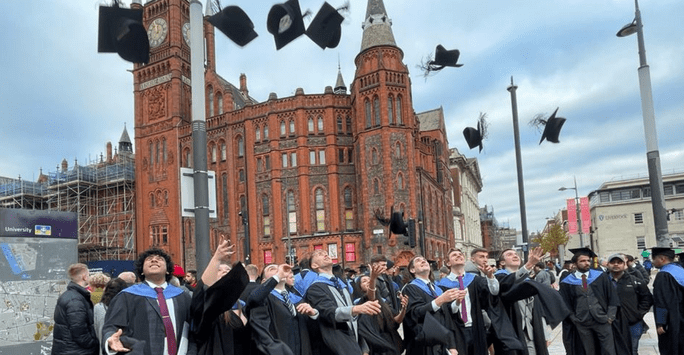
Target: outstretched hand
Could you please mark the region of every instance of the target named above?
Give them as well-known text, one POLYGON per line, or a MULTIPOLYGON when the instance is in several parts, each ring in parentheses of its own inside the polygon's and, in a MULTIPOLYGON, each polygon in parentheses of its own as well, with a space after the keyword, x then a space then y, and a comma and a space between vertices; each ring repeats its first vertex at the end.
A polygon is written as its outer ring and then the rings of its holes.
POLYGON ((292 271, 292 267, 288 264, 279 264, 278 267, 277 273, 279 280, 283 280, 287 278, 292 271))
POLYGON ((110 349, 115 352, 128 352, 131 350, 127 348, 121 343, 120 338, 122 334, 122 329, 119 329, 119 330, 107 339, 107 343, 110 349))
POLYGON ((536 265, 543 257, 545 253, 541 247, 537 247, 535 248, 529 252, 528 257, 528 263, 531 263, 532 265, 536 265))
POLYGON ((376 265, 371 265, 371 272, 370 277, 373 281, 375 279, 381 275, 387 270, 386 266, 383 266, 379 264, 374 264, 376 265))
POLYGON ((493 278, 494 273, 496 270, 495 268, 489 265, 485 265, 484 267, 478 265, 479 270, 483 272, 488 278, 493 278))
POLYGON ((352 308, 352 315, 364 314, 371 315, 376 315, 380 313, 381 307, 378 301, 374 300, 375 301, 368 301, 361 304, 357 305, 352 308))
POLYGON ((215 252, 214 257, 221 261, 229 261, 230 256, 235 253, 234 244, 230 244, 230 241, 224 236, 226 235, 221 235, 221 240, 215 252))

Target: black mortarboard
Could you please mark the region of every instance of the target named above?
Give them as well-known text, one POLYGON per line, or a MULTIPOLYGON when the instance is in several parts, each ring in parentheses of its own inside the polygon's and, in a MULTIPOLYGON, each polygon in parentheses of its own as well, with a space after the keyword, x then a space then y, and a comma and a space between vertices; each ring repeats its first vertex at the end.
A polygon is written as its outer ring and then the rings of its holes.
POLYGON ((457 64, 460 55, 460 51, 458 49, 450 50, 446 50, 441 44, 436 47, 434 60, 430 61, 429 65, 440 67, 460 67, 464 64, 457 64))
POLYGON ((326 2, 325 2, 310 24, 306 31, 306 35, 322 49, 329 48, 335 48, 339 43, 341 36, 341 23, 343 22, 344 18, 336 9, 326 2))
POLYGON ((673 250, 671 248, 663 247, 654 247, 650 250, 652 250, 652 258, 654 258, 659 255, 664 255, 669 257, 670 259, 674 259, 675 254, 673 250))
POLYGON ((305 33, 305 28, 298 0, 289 0, 284 3, 274 5, 270 10, 267 19, 267 29, 274 37, 277 51, 298 37, 305 33))
POLYGON ((583 248, 579 248, 569 249, 569 251, 573 253, 575 258, 581 255, 585 255, 590 257, 591 258, 597 257, 597 256, 591 249, 586 247, 581 247, 583 248))
POLYGON ((557 108, 551 116, 546 121, 545 127, 541 138, 539 144, 545 139, 550 142, 555 143, 559 143, 559 135, 562 127, 566 120, 565 118, 555 116, 559 108, 557 108))
POLYGON ((208 21, 239 46, 245 46, 259 35, 254 30, 254 24, 245 12, 239 6, 227 6, 220 11, 209 18, 208 21))
POLYGON ((121 8, 117 6, 109 7, 100 5, 99 14, 98 47, 98 52, 103 53, 118 53, 124 60, 135 63, 148 63, 150 47, 147 32, 142 23, 143 9, 131 9, 121 8))
POLYGON ((401 212, 393 212, 390 221, 390 230, 392 234, 398 235, 407 234, 407 224, 404 222, 403 217, 401 212))
POLYGON ((472 127, 466 127, 463 132, 465 138, 470 149, 472 149, 478 146, 481 153, 482 148, 482 142, 483 138, 481 132, 481 125, 479 121, 476 129, 472 127))

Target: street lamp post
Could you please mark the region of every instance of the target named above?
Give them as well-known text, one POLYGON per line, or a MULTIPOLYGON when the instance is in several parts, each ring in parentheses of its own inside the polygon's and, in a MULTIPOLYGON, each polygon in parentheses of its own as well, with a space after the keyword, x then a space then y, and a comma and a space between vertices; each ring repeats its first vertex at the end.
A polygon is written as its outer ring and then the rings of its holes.
POLYGON ((641 101, 643 119, 647 152, 647 160, 651 193, 651 199, 653 212, 657 247, 669 247, 669 241, 667 219, 663 187, 663 183, 657 139, 650 74, 650 70, 646 60, 646 53, 644 43, 642 22, 638 4, 638 0, 635 0, 635 18, 633 22, 623 27, 617 34, 618 37, 625 37, 637 33, 639 58, 640 64, 638 71, 641 101))
POLYGON ((517 176, 519 197, 520 210, 522 234, 522 242, 524 246, 523 249, 525 260, 527 260, 529 246, 527 245, 528 241, 528 234, 526 216, 526 210, 524 189, 524 185, 520 144, 518 119, 517 100, 516 94, 517 86, 514 85, 512 76, 511 79, 511 85, 506 88, 511 94, 513 124, 514 132, 514 141, 516 157, 517 176))
POLYGON ((576 177, 573 176, 574 183, 574 187, 570 187, 570 188, 563 187, 559 188, 559 191, 563 191, 571 189, 575 190, 575 197, 576 213, 576 217, 578 224, 578 229, 580 240, 580 247, 585 247, 584 236, 582 229, 582 225, 580 213, 580 202, 578 194, 578 191, 576 183, 576 177))

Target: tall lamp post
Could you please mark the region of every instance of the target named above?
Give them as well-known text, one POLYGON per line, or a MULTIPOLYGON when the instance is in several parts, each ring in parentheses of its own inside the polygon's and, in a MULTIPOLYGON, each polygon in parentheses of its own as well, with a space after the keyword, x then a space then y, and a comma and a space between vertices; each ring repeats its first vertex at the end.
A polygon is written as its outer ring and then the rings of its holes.
POLYGON ((582 226, 580 212, 580 202, 578 194, 578 191, 576 183, 576 179, 573 175, 574 184, 574 187, 568 187, 570 188, 563 187, 559 188, 559 191, 563 191, 571 189, 576 191, 575 192, 576 217, 578 224, 578 229, 580 240, 580 247, 585 247, 584 236, 582 229, 582 226))
POLYGON ((651 199, 653 212, 657 247, 669 247, 669 241, 667 219, 663 187, 663 183, 657 139, 650 74, 650 70, 646 60, 646 54, 643 35, 643 27, 639 8, 638 4, 638 0, 635 0, 635 18, 633 22, 623 27, 617 34, 618 37, 625 37, 637 33, 638 45, 638 49, 640 64, 638 71, 641 101, 643 119, 647 152, 647 160, 651 193, 651 199))
POLYGON ((516 91, 518 87, 513 84, 513 79, 511 76, 511 85, 506 88, 511 94, 513 124, 514 132, 514 141, 516 157, 517 176, 520 208, 521 221, 523 249, 525 260, 527 260, 528 252, 528 234, 526 216, 526 210, 524 189, 524 185, 520 144, 518 119, 517 100, 516 91))

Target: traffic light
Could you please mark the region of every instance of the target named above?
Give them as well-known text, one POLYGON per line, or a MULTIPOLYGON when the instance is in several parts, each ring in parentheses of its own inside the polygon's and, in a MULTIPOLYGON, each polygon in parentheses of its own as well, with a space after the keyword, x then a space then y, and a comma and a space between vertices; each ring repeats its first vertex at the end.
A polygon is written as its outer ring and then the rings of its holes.
POLYGON ((407 227, 407 231, 408 241, 409 247, 413 248, 416 247, 416 224, 414 219, 409 219, 407 227))
POLYGON ((118 53, 122 59, 135 63, 145 63, 149 62, 149 54, 150 46, 147 32, 142 23, 143 9, 134 9, 120 8, 115 1, 115 6, 110 7, 104 6, 99 7, 98 53, 118 53))

